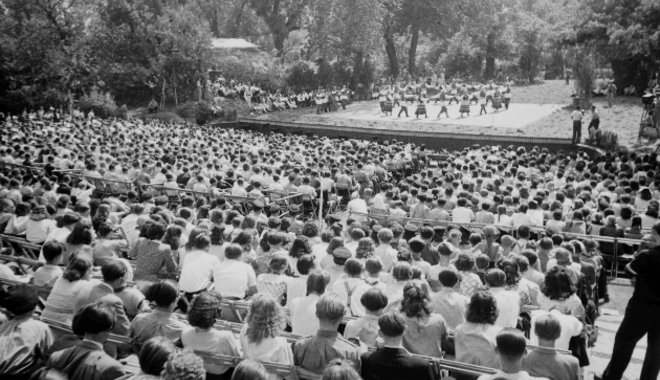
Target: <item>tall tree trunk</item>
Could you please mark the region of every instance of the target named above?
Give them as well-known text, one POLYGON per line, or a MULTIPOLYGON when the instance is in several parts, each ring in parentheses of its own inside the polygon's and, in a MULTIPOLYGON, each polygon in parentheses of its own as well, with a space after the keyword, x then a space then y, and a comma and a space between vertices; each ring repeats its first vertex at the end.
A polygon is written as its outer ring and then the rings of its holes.
POLYGON ((399 65, 397 56, 396 47, 394 42, 393 29, 391 25, 387 25, 384 31, 385 47, 389 62, 390 75, 396 79, 399 74, 399 65))
POLYGON ((240 25, 243 17, 244 11, 245 6, 247 2, 247 0, 242 0, 235 16, 235 19, 233 23, 231 23, 231 28, 229 32, 230 37, 234 38, 239 37, 239 35, 240 25))
POLYGON ((286 28, 278 28, 277 31, 271 28, 271 32, 273 36, 273 40, 274 46, 277 51, 277 57, 282 57, 284 53, 284 43, 288 35, 286 28))
POLYGON ((419 25, 416 21, 411 26, 411 40, 409 52, 408 67, 408 71, 415 81, 416 71, 416 53, 419 37, 419 25))
POLYGON ((484 79, 489 80, 493 78, 495 73, 495 40, 496 36, 494 32, 490 32, 487 37, 486 63, 484 74, 484 79))
POLYGON ((212 20, 211 21, 211 29, 214 37, 219 38, 221 34, 220 34, 218 18, 218 12, 217 5, 213 3, 213 9, 211 13, 212 20))

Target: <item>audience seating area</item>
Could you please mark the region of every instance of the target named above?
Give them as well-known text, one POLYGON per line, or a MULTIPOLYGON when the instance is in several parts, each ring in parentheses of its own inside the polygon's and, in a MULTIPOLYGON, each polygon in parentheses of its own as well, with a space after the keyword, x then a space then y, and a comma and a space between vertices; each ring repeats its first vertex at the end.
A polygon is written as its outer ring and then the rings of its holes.
MULTIPOLYGON (((612 278, 631 275, 624 269, 647 245, 658 220, 660 185, 657 154, 624 153, 590 157, 583 153, 552 153, 541 147, 474 146, 461 151, 431 152, 424 147, 397 141, 365 141, 148 122, 73 118, 58 122, 47 120, 5 121, 0 136, 0 198, 0 309, 8 319, 17 318, 16 305, 4 300, 24 285, 38 297, 33 318, 46 324, 54 336, 71 335, 88 308, 112 306, 114 322, 106 342, 125 348, 105 354, 120 361, 125 373, 140 373, 136 350, 150 337, 141 336, 146 318, 164 318, 179 329, 162 335, 188 349, 183 330, 211 317, 210 331, 230 332, 241 355, 191 348, 208 368, 234 368, 247 359, 257 358, 275 378, 322 379, 322 371, 311 370, 301 356, 309 334, 298 334, 300 319, 327 333, 322 303, 341 307, 341 317, 334 320, 343 335, 349 325, 362 325, 360 333, 377 332, 384 315, 407 321, 401 344, 412 356, 428 362, 431 377, 469 379, 498 372, 501 368, 468 358, 460 341, 464 330, 478 323, 501 332, 516 327, 530 349, 536 349, 535 320, 558 309, 577 327, 563 346, 541 347, 578 360, 582 369, 589 363, 588 349, 601 306, 609 301, 607 285, 612 278), (265 340, 283 338, 291 359, 273 356, 271 361, 255 354, 250 330, 263 332, 265 340), (440 343, 425 340, 441 329, 441 354, 423 350, 407 335, 428 327, 431 320, 436 329, 416 338, 432 348, 440 343), (212 315, 196 301, 208 295, 215 297, 212 315), (490 304, 491 315, 477 314, 477 302, 490 304), (386 303, 370 311, 374 298, 386 303), (176 299, 165 297, 171 288, 176 299)), ((337 357, 321 359, 327 364, 338 357, 359 370, 359 362, 381 349, 381 343, 367 344, 358 336, 339 336, 331 341, 337 357)), ((474 352, 494 357, 495 335, 484 338, 491 346, 474 347, 474 352)), ((0 343, 13 336, 0 327, 0 343)), ((375 378, 362 371, 364 380, 375 378)))

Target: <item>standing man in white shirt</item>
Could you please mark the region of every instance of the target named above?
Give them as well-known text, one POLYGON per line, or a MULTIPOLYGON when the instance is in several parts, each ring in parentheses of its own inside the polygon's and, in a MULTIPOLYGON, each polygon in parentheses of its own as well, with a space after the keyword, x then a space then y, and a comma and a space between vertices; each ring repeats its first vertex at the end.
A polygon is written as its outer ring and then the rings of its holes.
POLYGON ((577 106, 575 110, 571 114, 571 118, 573 122, 572 144, 576 144, 580 143, 581 139, 581 133, 583 113, 581 110, 580 106, 577 106))

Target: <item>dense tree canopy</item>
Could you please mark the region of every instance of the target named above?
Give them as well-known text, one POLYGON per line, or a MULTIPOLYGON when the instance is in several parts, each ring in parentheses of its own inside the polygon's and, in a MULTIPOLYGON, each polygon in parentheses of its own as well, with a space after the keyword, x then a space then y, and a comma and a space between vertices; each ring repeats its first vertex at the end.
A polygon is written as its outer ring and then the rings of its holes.
POLYGON ((660 69, 660 1, 649 0, 333 0, 0 0, 0 109, 16 110, 50 104, 67 104, 94 91, 108 93, 121 104, 142 104, 162 95, 167 103, 173 104, 197 98, 199 82, 205 82, 210 68, 272 87, 287 85, 296 90, 309 89, 318 85, 348 85, 354 88, 368 86, 375 80, 386 77, 413 80, 443 75, 448 79, 473 80, 505 79, 527 82, 539 79, 561 77, 569 70, 585 78, 593 78, 596 69, 610 69, 620 89, 632 82, 642 89, 660 69), (259 45, 262 53, 254 57, 218 57, 209 50, 212 37, 243 37, 259 45))

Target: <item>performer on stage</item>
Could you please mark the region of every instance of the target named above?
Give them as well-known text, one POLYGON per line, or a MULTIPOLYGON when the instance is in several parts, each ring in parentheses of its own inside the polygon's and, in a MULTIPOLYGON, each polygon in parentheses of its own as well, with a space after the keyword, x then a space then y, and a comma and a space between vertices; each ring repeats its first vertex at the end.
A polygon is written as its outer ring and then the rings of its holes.
POLYGON ((480 110, 480 116, 483 114, 487 114, 487 108, 486 110, 487 101, 485 91, 482 91, 480 94, 479 100, 480 110))
POLYGON ((456 101, 457 104, 460 104, 459 96, 458 95, 458 91, 457 87, 455 83, 452 83, 451 88, 449 91, 449 100, 448 104, 451 105, 453 101, 456 101))
POLYGON ((511 99, 511 90, 509 85, 507 84, 506 88, 503 95, 505 109, 508 110, 511 99))
POLYGON ((398 86, 397 87, 397 88, 393 90, 392 98, 393 100, 393 106, 401 106, 401 102, 400 101, 401 99, 401 95, 398 86))
POLYGON ((397 117, 401 117, 401 114, 404 112, 407 119, 409 117, 407 105, 405 102, 401 104, 399 112, 397 117))
POLYGON ((445 114, 447 118, 449 118, 448 111, 446 104, 446 102, 444 96, 443 96, 440 101, 441 108, 439 114, 438 112, 437 118, 440 119, 440 117, 443 113, 445 114))
POLYGON ((460 114, 460 117, 464 117, 464 113, 467 113, 468 116, 470 116, 470 102, 469 98, 467 94, 464 94, 462 98, 461 105, 459 110, 460 114))
POLYGON ((244 93, 244 98, 248 105, 248 106, 251 105, 253 93, 252 89, 252 85, 249 83, 245 86, 244 93))
POLYGON ((323 89, 319 88, 316 93, 314 98, 316 106, 316 113, 318 114, 322 113, 324 105, 324 99, 325 95, 322 90, 323 89))
POLYGON ((386 96, 386 98, 383 107, 383 112, 384 112, 386 116, 392 116, 392 113, 393 103, 390 96, 386 96))
POLYGON ((419 116, 423 114, 426 117, 424 118, 428 118, 427 112, 426 110, 426 106, 421 96, 420 97, 418 100, 418 104, 417 105, 415 114, 417 119, 419 119, 419 116))
POLYGON ((501 107, 502 109, 502 99, 501 94, 499 88, 498 89, 497 88, 493 97, 492 106, 496 113, 497 112, 498 112, 501 107))
POLYGON ((340 92, 340 100, 342 107, 342 109, 346 109, 346 105, 347 105, 349 99, 348 94, 349 90, 347 88, 345 84, 340 92))
POLYGON ((381 111, 382 112, 386 114, 387 114, 386 110, 385 109, 385 105, 387 98, 384 91, 381 91, 378 98, 381 111))

